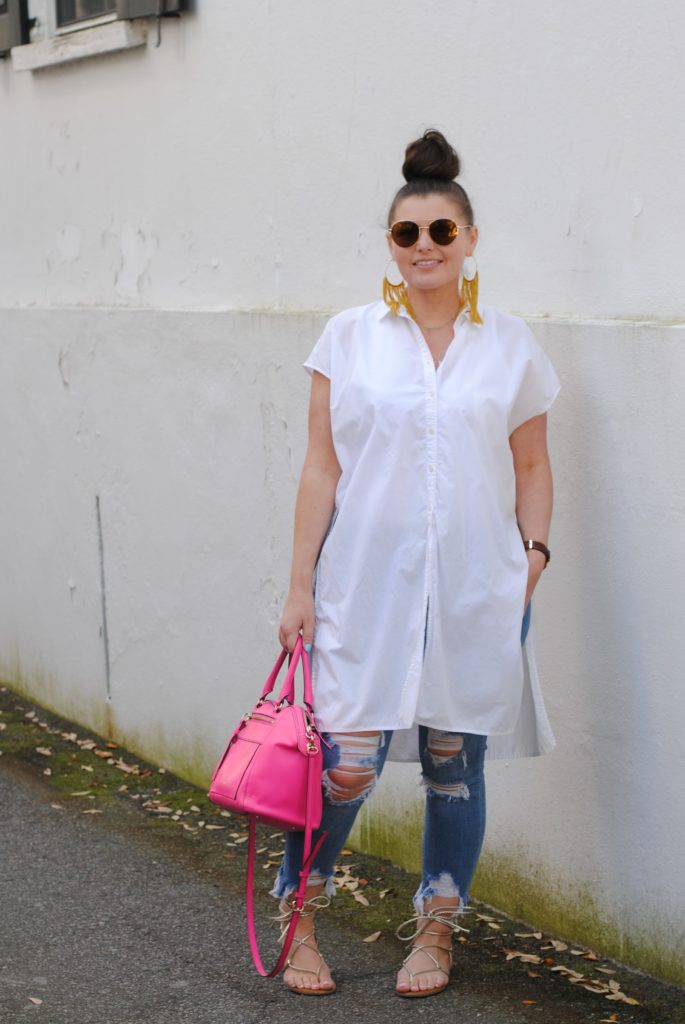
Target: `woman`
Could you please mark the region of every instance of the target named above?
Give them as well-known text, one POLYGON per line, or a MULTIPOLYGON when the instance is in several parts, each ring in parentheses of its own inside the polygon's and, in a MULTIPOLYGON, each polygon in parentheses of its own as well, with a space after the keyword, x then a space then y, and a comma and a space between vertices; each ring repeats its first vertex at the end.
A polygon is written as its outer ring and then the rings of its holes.
MULTIPOLYGON (((309 650, 314 641, 313 676, 318 725, 326 736, 323 829, 329 832, 310 874, 306 906, 283 980, 296 994, 327 995, 336 989, 328 966, 318 948, 313 926, 314 911, 328 902, 334 865, 359 809, 372 791, 393 742, 391 756, 421 761, 426 800, 422 883, 414 899, 415 916, 408 924, 411 947, 398 974, 396 992, 403 997, 429 996, 444 990, 450 978, 452 939, 481 850, 485 823, 484 754, 507 757, 542 752, 554 744, 538 690, 533 653, 525 644, 530 598, 549 558, 547 543, 552 504, 552 481, 546 445, 546 413, 559 390, 556 375, 523 321, 478 304, 478 280, 474 268, 478 232, 468 195, 456 181, 460 159, 440 132, 430 130, 407 148, 403 172, 406 182, 394 198, 388 217, 388 245, 402 282, 384 281, 384 300, 333 316, 305 365, 312 375, 308 447, 297 498, 291 582, 278 638, 291 652, 299 632, 309 650)), ((302 836, 291 834, 272 895, 281 898, 282 921, 289 919, 288 898, 297 887, 302 836)))

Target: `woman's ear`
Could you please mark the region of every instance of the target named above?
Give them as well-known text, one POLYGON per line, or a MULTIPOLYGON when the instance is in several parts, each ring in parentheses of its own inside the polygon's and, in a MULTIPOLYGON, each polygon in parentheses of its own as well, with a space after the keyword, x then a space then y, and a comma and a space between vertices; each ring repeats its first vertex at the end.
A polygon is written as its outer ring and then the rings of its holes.
POLYGON ((467 255, 472 256, 475 250, 478 243, 479 237, 478 227, 474 226, 469 229, 470 233, 469 245, 467 249, 467 255))

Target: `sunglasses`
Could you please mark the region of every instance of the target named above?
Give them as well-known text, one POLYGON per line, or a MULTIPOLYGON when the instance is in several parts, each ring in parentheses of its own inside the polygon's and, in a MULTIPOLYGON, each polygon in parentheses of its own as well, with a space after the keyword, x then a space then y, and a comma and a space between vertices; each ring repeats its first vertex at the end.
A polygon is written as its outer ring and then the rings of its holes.
POLYGON ((438 219, 428 223, 419 224, 412 221, 400 221, 393 224, 388 230, 388 234, 397 245, 403 248, 409 248, 417 242, 422 228, 427 228, 430 237, 435 244, 443 246, 451 244, 458 236, 461 228, 469 228, 473 225, 459 225, 450 219, 438 219))

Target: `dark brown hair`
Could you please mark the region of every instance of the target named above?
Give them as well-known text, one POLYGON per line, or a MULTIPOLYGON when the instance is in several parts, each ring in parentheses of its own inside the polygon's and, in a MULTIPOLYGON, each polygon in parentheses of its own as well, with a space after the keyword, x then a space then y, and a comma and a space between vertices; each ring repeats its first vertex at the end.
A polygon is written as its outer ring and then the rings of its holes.
POLYGON ((470 201, 463 187, 453 180, 458 176, 460 169, 460 161, 458 155, 441 132, 434 129, 427 129, 422 137, 412 142, 407 146, 402 171, 406 183, 395 195, 388 214, 388 225, 392 224, 395 209, 399 201, 410 196, 438 194, 447 196, 460 206, 469 224, 474 224, 474 215, 470 201))

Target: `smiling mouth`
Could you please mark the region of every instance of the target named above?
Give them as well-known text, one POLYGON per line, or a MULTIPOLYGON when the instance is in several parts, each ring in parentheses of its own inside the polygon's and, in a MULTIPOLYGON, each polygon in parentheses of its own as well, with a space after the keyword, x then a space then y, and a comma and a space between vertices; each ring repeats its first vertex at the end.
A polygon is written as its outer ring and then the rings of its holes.
POLYGON ((428 268, 440 265, 441 261, 439 260, 427 260, 423 261, 417 261, 413 264, 416 267, 428 268))

